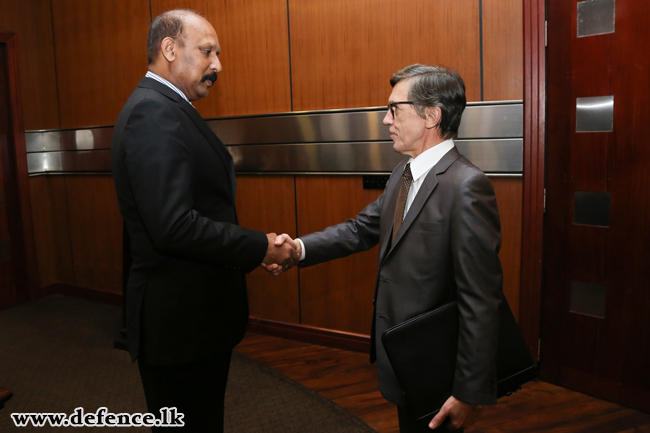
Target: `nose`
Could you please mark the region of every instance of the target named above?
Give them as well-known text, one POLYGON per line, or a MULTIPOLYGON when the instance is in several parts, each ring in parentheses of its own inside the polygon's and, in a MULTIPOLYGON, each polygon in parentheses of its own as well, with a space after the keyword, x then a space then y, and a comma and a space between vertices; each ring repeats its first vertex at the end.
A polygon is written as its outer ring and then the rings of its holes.
POLYGON ((213 57, 212 62, 210 66, 211 69, 218 73, 220 73, 222 70, 222 66, 218 57, 216 54, 213 54, 213 57))
POLYGON ((393 123, 393 118, 391 114, 390 109, 387 109, 387 111, 383 119, 382 123, 387 126, 392 125, 393 123))

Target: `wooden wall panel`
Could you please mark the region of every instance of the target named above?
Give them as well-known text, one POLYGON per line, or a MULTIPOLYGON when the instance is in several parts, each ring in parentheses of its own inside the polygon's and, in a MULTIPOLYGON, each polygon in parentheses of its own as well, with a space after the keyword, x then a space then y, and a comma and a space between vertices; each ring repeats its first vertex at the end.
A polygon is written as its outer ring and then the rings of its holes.
POLYGON ((389 82, 392 73, 412 63, 442 64, 458 70, 466 82, 468 101, 480 100, 480 46, 478 1, 472 0, 357 0, 290 0, 291 48, 294 110, 311 110, 385 105, 391 90, 389 82))
MULTIPOLYGON (((237 179, 237 199, 236 203, 240 225, 267 233, 274 232, 278 234, 285 233, 289 234, 292 238, 296 238, 296 218, 294 176, 272 176, 240 175, 237 179)), ((250 315, 278 321, 300 323, 299 300, 298 272, 295 268, 276 277, 271 277, 263 268, 258 268, 247 276, 247 280, 250 308, 250 315)))
POLYGON ((205 16, 215 27, 222 50, 220 57, 223 69, 208 97, 197 102, 196 107, 204 118, 220 116, 227 116, 291 111, 290 88, 290 72, 286 0, 250 0, 243 2, 229 2, 224 0, 151 0, 153 18, 165 11, 176 8, 187 8, 195 10, 205 16))
POLYGON ((523 2, 519 0, 482 0, 483 32, 483 50, 484 100, 488 101, 503 100, 523 100, 523 2))
POLYGON ((522 178, 492 177, 490 178, 495 190, 501 223, 502 239, 502 244, 499 256, 502 264, 504 280, 503 289, 514 315, 518 320, 519 316, 521 262, 522 205, 522 178))
POLYGON ((71 248, 74 273, 74 281, 63 281, 82 287, 118 294, 122 294, 122 221, 111 176, 74 175, 65 177, 71 248))
POLYGON ((0 30, 11 31, 17 34, 18 38, 20 66, 20 76, 24 113, 25 129, 54 129, 60 126, 59 121, 57 97, 57 81, 56 76, 50 0, 32 0, 30 1, 9 1, 3 2, 0 17, 0 30))
POLYGON ((118 0, 104 1, 68 0, 52 0, 53 23, 58 81, 61 128, 67 128, 106 125, 113 125, 126 100, 147 70, 146 47, 147 35, 150 22, 149 0, 118 0))
POLYGON ((30 184, 31 200, 33 215, 34 233, 39 271, 42 286, 46 286, 60 282, 74 282, 74 272, 72 264, 72 252, 70 242, 70 225, 68 217, 68 212, 65 176, 39 176, 30 178, 30 184))
MULTIPOLYGON (((370 331, 378 254, 378 246, 368 251, 300 270, 301 303, 303 324, 369 335, 370 331)), ((298 214, 298 234, 303 235, 314 232, 353 217, 369 203, 377 199, 383 190, 364 190, 362 184, 362 176, 297 176, 296 181, 296 190, 298 214)))

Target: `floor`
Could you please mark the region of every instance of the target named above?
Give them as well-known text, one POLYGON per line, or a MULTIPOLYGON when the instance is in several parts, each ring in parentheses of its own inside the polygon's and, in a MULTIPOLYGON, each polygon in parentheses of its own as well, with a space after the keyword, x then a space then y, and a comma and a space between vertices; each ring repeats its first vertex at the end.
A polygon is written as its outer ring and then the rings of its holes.
MULTIPOLYGON (((395 407, 384 400, 378 391, 375 366, 369 364, 367 355, 359 353, 313 345, 279 338, 249 333, 235 350, 267 365, 310 388, 345 408, 381 433, 399 433, 395 407)), ((466 432, 507 433, 532 432, 563 432, 615 433, 650 432, 650 414, 634 410, 540 381, 527 383, 520 392, 500 400, 498 405, 486 408, 480 421, 466 432)))

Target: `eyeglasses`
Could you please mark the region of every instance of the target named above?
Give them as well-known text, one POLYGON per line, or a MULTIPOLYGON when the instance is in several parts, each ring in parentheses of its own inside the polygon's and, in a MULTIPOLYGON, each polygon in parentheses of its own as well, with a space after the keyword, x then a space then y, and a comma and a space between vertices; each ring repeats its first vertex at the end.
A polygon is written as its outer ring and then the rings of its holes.
POLYGON ((395 106, 402 104, 415 105, 416 105, 416 103, 412 101, 400 101, 398 102, 392 102, 388 104, 388 109, 391 113, 392 117, 395 118, 395 106))

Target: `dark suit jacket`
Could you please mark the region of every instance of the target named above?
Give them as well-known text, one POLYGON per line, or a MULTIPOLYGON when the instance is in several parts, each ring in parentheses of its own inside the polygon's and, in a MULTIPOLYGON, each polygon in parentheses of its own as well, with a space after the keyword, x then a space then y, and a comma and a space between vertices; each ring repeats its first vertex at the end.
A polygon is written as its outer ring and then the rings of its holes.
POLYGON ((501 242, 499 218, 494 190, 488 178, 453 147, 428 173, 404 220, 395 240, 391 246, 393 220, 401 176, 407 161, 401 162, 394 170, 383 194, 359 213, 355 219, 300 238, 305 246, 306 256, 302 266, 308 266, 368 249, 379 243, 380 247, 376 284, 375 307, 371 336, 371 361, 377 360, 379 385, 384 398, 401 405, 406 403, 381 341, 381 336, 388 328, 456 299, 460 309, 460 332, 453 395, 467 403, 492 404, 496 402, 496 354, 499 322, 498 307, 502 298, 502 271, 498 254, 501 242))
POLYGON ((111 150, 113 175, 121 212, 131 238, 133 263, 128 281, 127 330, 130 353, 133 359, 139 358, 156 365, 173 365, 205 359, 231 349, 243 338, 248 318, 248 306, 244 272, 249 272, 261 263, 266 253, 268 242, 264 233, 243 228, 238 225, 235 204, 236 186, 232 158, 225 147, 192 106, 170 88, 150 78, 143 78, 126 103, 117 120, 114 130, 111 150))

